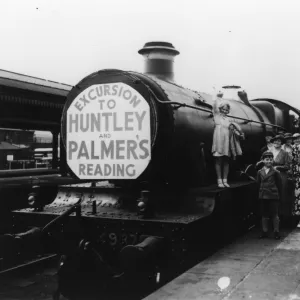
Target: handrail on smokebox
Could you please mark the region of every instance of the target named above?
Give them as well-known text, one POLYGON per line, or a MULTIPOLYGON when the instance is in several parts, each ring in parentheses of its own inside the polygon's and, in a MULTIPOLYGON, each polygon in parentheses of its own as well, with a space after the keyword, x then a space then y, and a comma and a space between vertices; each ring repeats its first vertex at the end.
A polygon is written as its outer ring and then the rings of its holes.
MULTIPOLYGON (((210 110, 191 105, 174 101, 162 101, 159 99, 157 97, 150 87, 138 78, 127 72, 126 73, 126 74, 129 78, 133 80, 134 83, 142 83, 147 89, 158 103, 166 105, 176 105, 176 109, 177 109, 181 107, 186 107, 201 111, 203 111, 209 113, 212 118, 213 115, 211 110, 210 110)), ((230 115, 227 115, 230 117, 235 119, 242 120, 246 123, 244 124, 252 123, 261 124, 265 126, 268 126, 277 128, 286 131, 283 127, 273 124, 257 121, 247 119, 230 115)))
MULTIPOLYGON (((206 109, 191 105, 189 105, 185 103, 181 103, 173 101, 167 101, 169 102, 159 100, 153 92, 151 89, 151 94, 155 97, 156 101, 162 104, 177 105, 177 107, 175 108, 186 107, 191 108, 197 110, 206 112, 210 114, 212 118, 213 115, 211 110, 206 109)), ((251 120, 252 119, 247 119, 240 117, 235 116, 228 114, 227 116, 235 119, 242 120, 243 120, 245 124, 252 123, 262 124, 263 125, 277 128, 282 130, 286 130, 283 127, 273 124, 257 121, 251 120)))

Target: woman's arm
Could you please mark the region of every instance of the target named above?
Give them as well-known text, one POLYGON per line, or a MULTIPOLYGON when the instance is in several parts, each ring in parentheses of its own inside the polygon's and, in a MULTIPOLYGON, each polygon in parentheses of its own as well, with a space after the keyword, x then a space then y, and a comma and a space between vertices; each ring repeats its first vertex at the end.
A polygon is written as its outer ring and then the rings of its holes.
POLYGON ((276 163, 279 165, 275 166, 275 168, 276 170, 281 171, 285 171, 289 170, 290 166, 290 157, 288 153, 286 151, 282 150, 283 151, 282 158, 276 163))
POLYGON ((289 170, 290 169, 291 161, 291 157, 286 151, 285 153, 284 160, 284 164, 283 166, 285 170, 289 170))
POLYGON ((215 97, 213 100, 213 108, 212 106, 213 110, 213 114, 215 115, 220 113, 219 110, 219 105, 222 100, 216 96, 215 97))
POLYGON ((230 127, 232 126, 234 130, 234 133, 241 139, 245 139, 245 137, 243 132, 240 126, 236 122, 232 121, 231 120, 230 127))

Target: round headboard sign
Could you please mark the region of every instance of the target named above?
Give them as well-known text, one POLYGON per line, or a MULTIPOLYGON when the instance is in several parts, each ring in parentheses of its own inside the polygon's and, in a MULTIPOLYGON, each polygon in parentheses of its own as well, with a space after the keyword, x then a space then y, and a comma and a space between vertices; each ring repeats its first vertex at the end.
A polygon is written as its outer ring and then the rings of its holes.
POLYGON ((127 84, 121 83, 96 84, 90 86, 81 92, 72 102, 67 111, 66 130, 66 147, 67 163, 76 176, 81 179, 135 179, 145 170, 151 159, 150 110, 148 103, 140 93, 127 84))

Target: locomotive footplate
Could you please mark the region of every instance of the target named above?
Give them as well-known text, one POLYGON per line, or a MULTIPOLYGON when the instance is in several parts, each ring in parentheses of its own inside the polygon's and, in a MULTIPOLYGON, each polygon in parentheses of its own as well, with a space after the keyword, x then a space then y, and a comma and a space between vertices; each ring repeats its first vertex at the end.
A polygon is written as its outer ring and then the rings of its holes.
MULTIPOLYGON (((141 220, 149 222, 172 222, 186 224, 194 222, 211 214, 215 207, 215 197, 224 194, 230 194, 240 190, 244 187, 249 187, 250 191, 256 183, 249 181, 245 182, 237 182, 231 184, 230 188, 223 189, 219 188, 215 185, 204 187, 190 189, 179 195, 182 204, 176 209, 170 204, 166 210, 159 207, 153 216, 145 220, 144 216, 138 214, 135 206, 127 202, 135 200, 136 195, 129 195, 121 189, 109 188, 92 188, 88 186, 62 186, 59 190, 56 199, 49 205, 45 206, 42 211, 37 212, 30 208, 23 209, 14 211, 15 214, 25 214, 42 215, 48 219, 46 215, 51 215, 55 216, 63 213, 71 206, 81 199, 81 217, 130 220, 141 220)), ((166 197, 173 198, 173 194, 169 195, 164 194, 157 198, 163 198, 166 202, 166 197)), ((74 212, 71 216, 75 216, 74 212)), ((172 202, 172 199, 167 200, 172 202)))
MULTIPOLYGON (((180 195, 181 204, 172 210, 172 195, 169 196, 167 209, 157 206, 154 214, 149 218, 139 213, 136 206, 138 195, 118 188, 110 187, 71 186, 61 186, 55 200, 41 211, 35 211, 31 208, 22 209, 14 212, 14 232, 24 231, 24 225, 42 227, 67 211, 80 200, 80 205, 76 211, 71 213, 65 218, 59 221, 55 231, 65 232, 68 224, 76 224, 75 228, 80 227, 85 236, 93 236, 102 243, 108 244, 116 250, 125 245, 139 243, 141 235, 156 236, 164 237, 170 241, 179 240, 173 236, 180 236, 180 240, 186 236, 193 236, 191 228, 206 232, 203 228, 203 224, 213 218, 214 225, 224 226, 219 221, 233 219, 244 221, 256 212, 255 196, 255 183, 247 182, 232 183, 230 188, 221 189, 214 185, 202 188, 191 189, 180 195)), ((158 201, 167 200, 165 192, 158 201)))

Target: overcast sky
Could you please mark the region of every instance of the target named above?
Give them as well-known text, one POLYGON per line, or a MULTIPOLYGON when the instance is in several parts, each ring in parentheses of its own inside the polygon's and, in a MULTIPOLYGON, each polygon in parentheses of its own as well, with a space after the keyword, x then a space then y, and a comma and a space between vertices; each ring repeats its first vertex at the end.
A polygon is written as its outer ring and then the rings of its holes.
POLYGON ((203 0, 153 0, 149 1, 137 0, 97 0, 93 1, 83 0, 38 0, 0 0, 1 14, 0 22, 1 42, 0 69, 17 72, 73 85, 92 72, 105 68, 115 68, 127 70, 143 71, 143 59, 137 52, 147 41, 170 41, 180 53, 175 60, 175 79, 181 85, 204 92, 212 92, 212 87, 231 84, 240 85, 247 91, 250 99, 261 97, 275 98, 292 104, 300 108, 299 94, 300 64, 300 2, 296 0, 275 1, 261 0, 257 1, 203 0))

